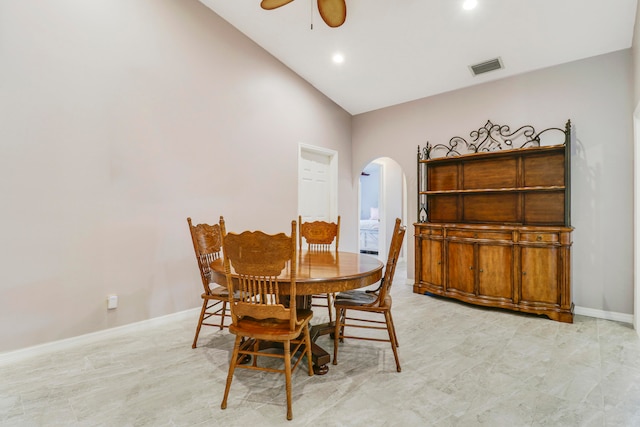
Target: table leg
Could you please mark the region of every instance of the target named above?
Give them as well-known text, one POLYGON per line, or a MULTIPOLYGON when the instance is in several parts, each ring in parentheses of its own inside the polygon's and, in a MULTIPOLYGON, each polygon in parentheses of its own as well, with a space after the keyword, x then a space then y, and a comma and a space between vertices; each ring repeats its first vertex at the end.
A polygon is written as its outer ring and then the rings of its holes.
POLYGON ((312 358, 314 366, 314 373, 317 375, 325 375, 328 371, 331 358, 330 354, 328 352, 314 342, 321 336, 329 334, 333 334, 335 326, 334 322, 311 325, 310 332, 310 337, 313 342, 312 349, 312 358))
POLYGON ((313 370, 315 375, 325 375, 329 369, 330 355, 313 341, 311 349, 312 354, 313 370))

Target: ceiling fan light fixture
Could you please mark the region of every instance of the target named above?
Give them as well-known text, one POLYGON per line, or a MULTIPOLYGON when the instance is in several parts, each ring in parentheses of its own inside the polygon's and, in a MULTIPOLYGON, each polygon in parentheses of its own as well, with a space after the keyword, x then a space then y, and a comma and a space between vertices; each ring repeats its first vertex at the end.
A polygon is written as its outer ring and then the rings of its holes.
MULTIPOLYGON (((321 17, 328 26, 333 28, 341 26, 346 21, 346 0, 317 0, 317 6, 321 17)), ((292 2, 294 0, 262 0, 260 6, 266 10, 272 10, 280 7, 292 2)))

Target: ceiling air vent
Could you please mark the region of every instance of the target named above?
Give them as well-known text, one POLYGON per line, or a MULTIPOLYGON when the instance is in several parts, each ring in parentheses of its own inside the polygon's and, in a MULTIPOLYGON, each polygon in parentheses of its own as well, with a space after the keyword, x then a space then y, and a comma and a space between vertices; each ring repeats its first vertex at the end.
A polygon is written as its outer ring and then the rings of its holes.
POLYGON ((474 76, 496 70, 504 68, 502 62, 500 58, 497 58, 490 60, 477 64, 470 66, 471 71, 474 76))

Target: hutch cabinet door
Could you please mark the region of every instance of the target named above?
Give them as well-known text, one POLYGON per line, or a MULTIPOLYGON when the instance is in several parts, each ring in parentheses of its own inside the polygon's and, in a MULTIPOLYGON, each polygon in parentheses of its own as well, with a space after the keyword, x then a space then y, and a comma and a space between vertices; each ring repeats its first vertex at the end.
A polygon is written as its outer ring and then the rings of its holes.
POLYGON ((492 245, 478 244, 478 296, 501 300, 513 301, 513 287, 514 283, 513 276, 513 245, 492 245))
POLYGON ((523 246, 521 249, 521 301, 524 303, 542 303, 556 306, 560 303, 559 277, 559 248, 552 246, 547 247, 543 246, 537 247, 523 246))
POLYGON ((448 251, 447 255, 448 263, 448 271, 447 293, 451 291, 465 295, 475 296, 475 259, 474 255, 475 249, 473 243, 463 243, 450 241, 448 244, 448 251))
POLYGON ((442 249, 443 245, 442 240, 422 239, 421 244, 422 245, 421 276, 419 280, 424 283, 428 283, 437 287, 442 288, 442 249))

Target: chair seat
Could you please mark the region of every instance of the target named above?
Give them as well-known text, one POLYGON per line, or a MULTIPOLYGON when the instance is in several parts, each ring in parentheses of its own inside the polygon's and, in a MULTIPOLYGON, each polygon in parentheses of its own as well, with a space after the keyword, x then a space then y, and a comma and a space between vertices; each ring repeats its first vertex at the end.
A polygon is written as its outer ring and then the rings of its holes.
POLYGON ((364 291, 354 290, 349 291, 341 292, 336 295, 334 305, 337 306, 362 306, 371 305, 375 303, 378 298, 378 295, 373 293, 368 293, 364 291))
MULTIPOLYGON (((211 296, 218 297, 228 298, 229 294, 228 289, 225 287, 215 284, 211 284, 209 285, 211 294, 211 296)), ((208 294, 204 293, 203 292, 202 296, 204 299, 207 295, 208 294)))
POLYGON ((308 323, 313 316, 313 311, 306 309, 298 309, 296 312, 297 319, 300 324, 294 331, 290 331, 290 321, 270 318, 262 320, 246 317, 238 320, 237 324, 230 325, 229 330, 233 334, 252 337, 260 340, 283 341, 296 339, 302 332, 304 325, 308 323))
MULTIPOLYGON (((213 284, 211 287, 210 294, 203 293, 201 298, 228 299, 229 293, 227 288, 219 285, 213 284)), ((234 298, 237 299, 239 298, 239 292, 235 290, 234 294, 234 298)))

